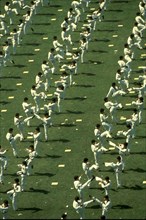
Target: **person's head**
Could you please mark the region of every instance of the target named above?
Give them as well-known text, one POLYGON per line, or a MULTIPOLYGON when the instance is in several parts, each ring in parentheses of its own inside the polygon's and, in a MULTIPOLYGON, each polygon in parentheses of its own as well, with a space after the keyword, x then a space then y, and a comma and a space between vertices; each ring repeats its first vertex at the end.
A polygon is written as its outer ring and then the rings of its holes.
POLYGON ((53 40, 57 40, 57 36, 55 36, 54 35, 53 40))
POLYGON ((51 51, 52 54, 55 50, 54 48, 51 48, 50 52, 51 51))
POLYGON ((138 12, 137 11, 136 16, 140 16, 140 12, 138 12))
POLYGON ((49 113, 47 112, 45 112, 44 115, 47 119, 49 117, 49 113))
POLYGON ((121 156, 118 156, 117 159, 118 162, 122 161, 121 160, 121 156))
POLYGON ((67 212, 66 212, 62 214, 61 219, 67 219, 67 212))
POLYGON ((128 146, 128 143, 126 142, 123 143, 125 150, 128 146))
POLYGON ((27 166, 27 162, 26 161, 22 161, 22 165, 27 166))
POLYGON ((106 219, 105 215, 101 215, 100 220, 105 220, 106 219))
POLYGON ((42 72, 38 72, 37 76, 38 75, 40 77, 44 76, 43 75, 42 72))
POLYGON ((80 198, 79 196, 76 196, 74 200, 77 202, 81 199, 80 198))
POLYGON ((8 200, 5 200, 3 201, 4 207, 8 207, 9 203, 8 200))
POLYGON ((94 140, 95 139, 91 140, 91 144, 95 144, 97 142, 94 140))
POLYGON ((143 97, 141 97, 139 98, 140 102, 143 102, 144 98, 143 100, 143 97))
POLYGON ((36 85, 32 85, 32 89, 35 90, 36 89, 36 85))
POLYGON ((13 30, 14 33, 17 33, 17 29, 15 27, 13 30))
POLYGON ((9 128, 9 133, 13 133, 13 128, 9 128))
POLYGON ((56 103, 58 99, 56 98, 58 97, 53 97, 51 101, 53 102, 51 103, 56 103))
POLYGON ((18 22, 23 23, 23 20, 21 19, 18 20, 20 21, 18 22))
POLYGON ((100 124, 96 124, 95 128, 96 127, 98 129, 99 129, 101 125, 100 124))
POLYGON ((10 2, 6 2, 6 5, 9 6, 10 4, 10 2))
POLYGON ((124 45, 125 48, 128 48, 129 46, 126 42, 124 45))
POLYGON ((120 56, 119 59, 122 60, 125 58, 122 56, 120 56))
POLYGON ((138 112, 138 111, 135 107, 133 111, 136 115, 138 112))
POLYGON ((109 176, 106 176, 105 179, 108 183, 110 179, 109 176))
POLYGON ((64 86, 63 85, 59 85, 58 88, 62 90, 64 90, 64 86))
POLYGON ((30 15, 30 10, 28 10, 27 13, 27 15, 30 15))
POLYGON ((16 184, 19 184, 20 180, 19 182, 19 178, 15 178, 14 181, 16 184))
POLYGON ((17 118, 19 118, 20 114, 18 113, 16 113, 15 116, 17 118))
POLYGON ((104 100, 104 102, 108 102, 108 97, 105 97, 104 100))
POLYGON ((74 178, 75 181, 79 179, 79 176, 77 175, 75 175, 74 178))
POLYGON ((118 69, 117 72, 118 74, 122 74, 121 69, 118 69))
POLYGON ((112 84, 112 87, 115 87, 116 85, 116 83, 114 81, 112 84))
POLYGON ((64 31, 66 31, 66 28, 64 27, 61 29, 64 31))
POLYGON ((34 145, 30 145, 29 148, 31 151, 34 151, 34 145))
POLYGON ((89 161, 88 158, 84 158, 83 161, 85 163, 87 163, 89 161))
POLYGON ((38 126, 35 130, 35 132, 39 133, 40 132, 40 128, 38 126))
POLYGON ((24 102, 27 102, 28 100, 28 98, 26 96, 24 99, 24 102))
POLYGON ((132 126, 129 124, 128 124, 125 126, 129 129, 131 129, 132 126))
POLYGON ((43 64, 47 64, 47 61, 45 60, 43 60, 43 64))
POLYGON ((104 198, 105 201, 109 201, 109 196, 107 195, 105 195, 104 198))

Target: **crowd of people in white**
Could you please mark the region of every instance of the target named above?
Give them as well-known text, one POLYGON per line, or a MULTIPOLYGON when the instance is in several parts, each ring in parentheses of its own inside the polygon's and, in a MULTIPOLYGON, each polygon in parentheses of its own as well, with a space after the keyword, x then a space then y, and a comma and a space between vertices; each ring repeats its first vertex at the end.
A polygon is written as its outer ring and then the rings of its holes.
MULTIPOLYGON (((62 104, 65 97, 66 90, 71 86, 75 85, 74 76, 78 74, 78 64, 84 63, 86 53, 88 53, 89 44, 99 22, 103 22, 104 18, 104 13, 110 3, 112 4, 112 0, 100 0, 97 4, 97 8, 88 14, 86 14, 86 23, 83 24, 79 37, 79 48, 73 49, 74 43, 71 37, 78 27, 78 22, 83 20, 84 12, 87 12, 92 0, 79 0, 72 1, 71 6, 64 19, 60 25, 61 29, 60 37, 54 36, 52 40, 52 47, 48 53, 48 57, 42 61, 41 67, 41 71, 35 76, 34 83, 30 89, 30 93, 24 99, 22 103, 22 112, 24 116, 17 112, 14 116, 14 129, 12 124, 6 134, 6 139, 11 146, 14 157, 19 157, 18 153, 17 140, 19 139, 20 143, 27 138, 28 135, 32 137, 35 142, 26 149, 29 157, 17 166, 21 169, 17 171, 18 178, 14 179, 12 190, 7 191, 8 198, 12 199, 12 206, 14 210, 18 210, 17 203, 17 195, 21 192, 25 191, 25 183, 27 176, 31 174, 33 166, 33 160, 40 154, 39 143, 42 133, 41 129, 38 125, 33 131, 26 133, 26 126, 29 127, 33 118, 38 119, 38 123, 42 122, 45 141, 48 142, 49 138, 49 130, 53 123, 53 118, 56 112, 62 112, 62 104), (47 92, 52 85, 56 88, 51 101, 48 101, 47 92), (61 64, 61 70, 60 78, 53 82, 51 76, 57 72, 61 64), (15 133, 15 126, 17 129, 18 133, 15 133), (39 113, 43 110, 43 116, 39 113), (28 101, 32 99, 34 102, 28 101), (70 62, 64 62, 70 60, 70 62)), ((74 176, 74 187, 78 193, 73 202, 73 207, 78 214, 80 219, 85 218, 84 213, 84 209, 89 203, 96 202, 101 205, 102 209, 101 215, 103 219, 107 217, 107 213, 111 205, 109 193, 111 181, 109 176, 102 177, 92 175, 93 169, 100 170, 100 155, 105 152, 109 152, 111 150, 106 148, 107 143, 119 153, 115 162, 108 161, 104 163, 105 167, 111 167, 115 173, 117 188, 122 186, 120 175, 125 170, 125 156, 131 152, 131 140, 136 137, 136 129, 142 122, 142 115, 144 103, 144 96, 146 92, 146 69, 140 74, 138 80, 139 86, 135 87, 130 87, 130 83, 132 76, 132 72, 131 63, 135 57, 134 48, 143 49, 141 42, 142 42, 143 33, 146 27, 146 0, 141 0, 138 6, 139 10, 136 14, 134 24, 131 33, 128 37, 123 49, 123 53, 119 58, 117 65, 119 66, 115 75, 115 80, 110 87, 109 90, 103 99, 105 105, 100 109, 99 116, 99 123, 96 124, 93 132, 95 137, 91 142, 91 149, 95 163, 91 165, 88 158, 84 158, 82 164, 83 171, 87 177, 87 181, 81 184, 81 176, 74 176), (126 128, 117 132, 116 137, 125 136, 125 142, 118 144, 110 140, 113 139, 112 132, 118 121, 116 112, 123 107, 123 103, 119 102, 122 96, 126 97, 130 92, 135 92, 138 98, 130 103, 134 108, 130 118, 125 119, 126 128), (84 201, 83 191, 85 187, 90 187, 92 180, 96 180, 100 187, 104 190, 105 194, 103 200, 90 195, 90 200, 84 201)), ((31 1, 27 5, 24 0, 13 0, 6 2, 4 8, 0 13, 0 19, 1 29, 0 39, 8 35, 7 39, 4 43, 3 48, 0 52, 0 69, 2 70, 11 63, 15 65, 15 60, 13 60, 11 54, 17 54, 17 46, 21 46, 23 39, 23 35, 26 35, 30 30, 34 33, 33 24, 33 18, 37 13, 37 8, 52 3, 47 0, 37 0, 31 1), (26 14, 23 14, 16 27, 11 30, 11 27, 14 23, 13 19, 14 15, 18 16, 27 9, 26 14), (5 21, 9 20, 9 24, 5 21)), ((0 150, 1 169, 0 176, 0 182, 3 183, 5 181, 3 175, 8 165, 6 151, 1 145, 0 150)), ((9 207, 9 203, 6 199, 0 207, 3 213, 3 218, 7 218, 7 211, 9 207)))

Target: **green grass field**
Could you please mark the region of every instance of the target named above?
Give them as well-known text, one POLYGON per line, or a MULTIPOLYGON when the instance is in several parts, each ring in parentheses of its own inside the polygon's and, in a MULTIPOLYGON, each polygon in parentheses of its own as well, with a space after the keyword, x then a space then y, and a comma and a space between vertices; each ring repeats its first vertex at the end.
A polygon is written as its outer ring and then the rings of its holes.
MULTIPOLYGON (((81 182, 85 182, 87 178, 83 173, 81 164, 84 157, 88 157, 92 164, 94 160, 90 147, 91 140, 94 139, 94 127, 99 121, 99 110, 103 105, 103 100, 112 82, 115 81, 115 74, 118 68, 117 62, 120 55, 123 55, 124 44, 131 33, 136 13, 138 9, 139 0, 113 0, 107 5, 107 9, 104 13, 105 19, 101 23, 97 22, 97 27, 96 31, 92 32, 92 38, 89 44, 89 51, 85 53, 83 65, 79 60, 78 69, 78 74, 73 77, 76 84, 66 89, 65 98, 61 103, 62 112, 52 115, 53 126, 49 130, 49 141, 45 143, 43 127, 41 127, 42 135, 40 146, 40 158, 34 158, 34 167, 32 175, 28 176, 26 180, 26 190, 19 194, 18 203, 18 211, 13 211, 11 205, 8 214, 9 219, 60 219, 64 212, 68 212, 68 219, 78 219, 79 217, 71 205, 77 193, 73 186, 73 176, 83 174, 81 182), (59 182, 55 187, 51 185, 52 182, 59 182), (66 164, 62 169, 57 166, 61 164, 66 164), (71 152, 65 152, 65 149, 71 149, 71 152), (82 119, 82 122, 76 122, 77 119, 82 119), (115 46, 109 47, 112 43, 115 46), (120 23, 124 26, 119 27, 120 23), (113 35, 119 35, 114 38, 113 35), (67 119, 66 123, 61 125, 67 119)), ((41 70, 41 64, 44 59, 47 59, 48 52, 52 46, 53 35, 57 35, 60 41, 61 24, 69 9, 72 1, 70 0, 52 0, 50 6, 40 7, 39 5, 37 14, 33 18, 33 22, 31 26, 34 28, 34 33, 29 29, 28 34, 23 36, 21 45, 17 49, 16 55, 12 55, 15 65, 11 64, 0 70, 0 82, 1 86, 0 93, 0 142, 3 147, 9 149, 7 154, 8 158, 8 167, 4 174, 4 185, 0 185, 0 201, 8 198, 6 192, 11 186, 18 170, 17 164, 22 162, 26 158, 27 154, 25 150, 32 143, 29 138, 18 144, 20 158, 14 158, 10 147, 5 137, 7 131, 10 127, 14 127, 14 133, 18 132, 13 123, 13 118, 16 112, 18 112, 25 117, 21 104, 25 96, 28 96, 31 102, 33 102, 30 92, 31 87, 34 83, 36 74, 41 70), (8 96, 14 96, 14 99, 9 99, 8 96), (23 71, 30 71, 24 75, 23 71), (23 83, 18 87, 16 83, 23 83), (43 37, 49 37, 45 41, 43 37), (27 60, 35 60, 31 63, 27 60), (5 108, 8 112, 2 112, 5 108), (50 20, 55 17, 57 20, 50 20), (41 51, 34 51, 39 48, 41 51)), ((132 140, 131 154, 126 157, 126 163, 125 172, 121 175, 123 187, 117 190, 114 173, 102 165, 101 166, 101 171, 95 171, 93 175, 100 176, 110 175, 112 186, 110 192, 110 198, 112 202, 112 207, 108 213, 108 219, 146 219, 146 187, 143 183, 146 178, 146 105, 143 112, 143 122, 137 127, 136 138, 132 140)), ((130 81, 130 86, 134 85, 134 78, 142 74, 142 70, 137 67, 141 66, 145 66, 145 57, 141 57, 141 54, 145 54, 146 49, 145 44, 146 36, 144 32, 142 40, 143 50, 134 49, 135 54, 135 58, 132 63, 132 69, 130 81)), ((93 8, 98 8, 98 1, 92 0, 87 10, 82 15, 81 20, 76 31, 72 33, 73 47, 79 47, 79 41, 81 28, 85 22, 86 15, 91 13, 93 8)), ((117 112, 118 119, 121 116, 130 117, 134 109, 124 104, 135 100, 136 96, 131 93, 120 99, 125 108, 117 112)), ((86 219, 99 219, 101 215, 101 209, 96 202, 86 208, 85 213, 86 219)), ((85 189, 85 200, 88 200, 90 194, 102 200, 104 195, 95 181, 92 181, 92 189, 85 189)), ((118 154, 116 150, 102 155, 101 160, 101 165, 104 161, 114 161, 118 154)), ((58 67, 58 71, 52 76, 52 86, 47 93, 52 94, 55 90, 54 82, 61 74, 58 67)), ((26 132, 34 131, 35 127, 40 123, 35 117, 31 122, 31 126, 26 128, 26 132)), ((14 18, 15 24, 9 27, 11 31, 18 23, 19 18, 28 10, 20 10, 20 15, 14 18)), ((114 134, 119 130, 126 130, 126 126, 123 124, 119 125, 114 125, 114 134)), ((0 7, 2 12, 6 0, 0 0, 0 7)), ((3 36, 0 40, 1 47, 8 36, 3 36)), ((123 142, 122 138, 113 140, 113 142, 123 142)), ((70 62, 65 59, 65 63, 70 62)), ((27 4, 31 1, 26 0, 27 4)), ((51 100, 50 96, 47 100, 51 100)), ((0 212, 0 219, 2 215, 0 212)))

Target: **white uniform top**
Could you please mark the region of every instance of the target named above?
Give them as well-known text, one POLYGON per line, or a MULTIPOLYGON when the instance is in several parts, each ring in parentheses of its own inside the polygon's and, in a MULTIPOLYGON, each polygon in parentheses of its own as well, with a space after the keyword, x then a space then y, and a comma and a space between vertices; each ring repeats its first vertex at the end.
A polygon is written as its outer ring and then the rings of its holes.
POLYGON ((104 103, 104 106, 108 109, 109 109, 117 104, 110 101, 108 101, 104 103))
POLYGON ((40 85, 42 82, 41 77, 37 75, 36 75, 35 79, 35 83, 40 85))
POLYGON ((4 10, 5 10, 8 15, 11 10, 10 5, 6 5, 4 6, 4 10))
POLYGON ((75 180, 74 183, 74 185, 75 189, 79 189, 82 185, 79 180, 75 180))
POLYGON ((46 64, 42 64, 41 66, 42 70, 44 73, 48 73, 50 70, 51 72, 51 70, 50 66, 46 64))
POLYGON ((130 46, 134 44, 134 40, 129 36, 127 40, 128 45, 130 45, 130 46))
POLYGON ((122 68, 126 66, 126 64, 123 60, 119 60, 118 63, 121 69, 122 68))
POLYGON ((52 63, 54 60, 54 54, 50 52, 48 54, 48 61, 49 59, 52 63))
POLYGON ((145 23, 144 19, 140 16, 136 16, 135 19, 136 22, 140 24, 145 24, 145 23))
POLYGON ((21 169, 21 174, 26 175, 27 173, 28 167, 22 164, 18 164, 18 165, 21 169))
POLYGON ((30 108, 31 104, 30 102, 28 105, 28 103, 24 101, 22 104, 22 107, 25 112, 28 112, 30 108))
POLYGON ((18 125, 22 123, 22 120, 23 116, 19 116, 19 118, 15 117, 14 118, 14 125, 18 125))
POLYGON ((76 1, 72 1, 71 6, 75 8, 80 6, 82 4, 80 2, 76 1))
POLYGON ((109 117, 104 114, 100 113, 100 119, 101 123, 104 122, 106 122, 108 118, 109 117))
POLYGON ((114 94, 118 89, 118 87, 115 87, 115 88, 112 86, 111 86, 106 96, 106 97, 110 97, 109 96, 114 94))
POLYGON ((31 89, 31 94, 33 98, 39 97, 41 95, 35 91, 37 90, 31 89))
POLYGON ((101 133, 99 129, 95 128, 94 131, 94 135, 97 137, 99 137, 101 133))
POLYGON ((129 55, 130 57, 131 54, 131 50, 127 48, 124 48, 124 55, 129 55))
POLYGON ((97 152, 99 148, 99 144, 95 143, 97 144, 91 144, 91 150, 94 154, 95 153, 97 152))
POLYGON ((85 172, 87 172, 89 169, 89 162, 85 163, 86 162, 82 162, 82 167, 85 172))
POLYGON ((29 154, 29 159, 32 160, 34 159, 36 155, 36 151, 30 151, 29 154))
POLYGON ((68 39, 68 33, 66 31, 62 31, 61 33, 61 37, 63 41, 68 39))
POLYGON ((139 30, 137 26, 134 26, 132 30, 132 32, 134 35, 138 35, 139 34, 139 30))
POLYGON ((63 45, 58 42, 58 40, 54 40, 53 43, 53 45, 55 49, 56 50, 63 46, 63 45))
POLYGON ((16 193, 21 192, 21 186, 15 183, 13 185, 14 192, 16 193))
POLYGON ((13 134, 8 132, 6 135, 6 138, 10 143, 14 138, 13 134))
POLYGON ((80 200, 78 200, 78 202, 74 200, 73 203, 73 208, 76 209, 80 208, 82 205, 82 201, 80 200))

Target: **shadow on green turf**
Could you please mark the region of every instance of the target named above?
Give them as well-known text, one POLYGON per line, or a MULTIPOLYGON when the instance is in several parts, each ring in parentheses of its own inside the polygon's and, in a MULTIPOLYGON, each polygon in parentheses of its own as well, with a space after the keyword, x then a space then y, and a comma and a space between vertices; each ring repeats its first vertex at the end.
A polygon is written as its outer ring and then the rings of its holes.
POLYGON ((104 22, 113 22, 111 23, 116 22, 121 22, 121 20, 106 20, 105 18, 104 22))
POLYGON ((110 208, 115 209, 131 209, 134 208, 128 205, 124 205, 118 204, 119 205, 115 205, 110 208))
POLYGON ((40 25, 44 25, 43 26, 47 25, 47 26, 52 24, 50 23, 35 23, 32 25, 38 25, 36 26, 40 25))
POLYGON ((27 66, 25 65, 19 64, 15 64, 15 67, 22 68, 27 66))
POLYGON ((36 15, 41 16, 39 15, 46 16, 55 16, 57 14, 51 13, 39 13, 36 15))
POLYGON ((0 105, 6 105, 12 103, 10 102, 4 101, 0 101, 0 105))
MULTIPOLYGON (((73 114, 84 114, 84 112, 80 111, 76 111, 66 110, 68 113, 73 114)), ((81 101, 82 101, 82 100, 81 99, 81 101)))
POLYGON ((146 170, 141 168, 135 168, 137 169, 132 168, 127 170, 128 171, 132 171, 142 173, 146 173, 146 170))
POLYGON ((92 205, 94 206, 86 207, 86 209, 98 209, 102 207, 99 205, 92 205))
MULTIPOLYGON (((98 29, 98 31, 103 32, 116 32, 118 30, 111 30, 107 29, 101 30, 103 29, 98 29)), ((101 40, 100 39, 100 41, 101 41, 101 40)))
POLYGON ((32 43, 26 42, 25 45, 34 46, 39 46, 41 44, 37 43, 32 43))
MULTIPOLYGON (((75 97, 71 98, 65 98, 65 100, 78 100, 82 101, 86 99, 87 98, 81 97, 75 97)), ((84 86, 86 87, 85 84, 84 86)), ((80 112, 79 110, 78 112, 80 112)))
MULTIPOLYGON (((95 87, 95 85, 89 85, 81 84, 77 84, 76 87, 82 87, 86 88, 95 87)), ((82 99, 87 99, 83 97, 82 99)))
POLYGON ((36 54, 33 53, 18 53, 13 56, 23 56, 21 55, 26 56, 32 56, 36 54))
POLYGON ((94 49, 90 52, 95 52, 104 53, 108 53, 108 51, 100 50, 96 50, 94 49))
MULTIPOLYGON (((0 77, 0 79, 22 79, 22 77, 18 76, 4 76, 0 77)), ((3 89, 0 89, 1 92, 3 89)))
POLYGON ((89 76, 95 76, 97 74, 93 73, 88 73, 82 72, 81 74, 89 76))
POLYGON ((111 40, 107 39, 94 39, 95 41, 102 42, 109 42, 111 40))
POLYGON ((54 159, 62 157, 63 156, 57 155, 50 155, 46 154, 45 158, 46 157, 54 159))
POLYGON ((71 124, 67 123, 69 124, 67 124, 66 123, 59 125, 62 127, 73 127, 77 125, 74 124, 69 123, 71 124))
POLYGON ((117 12, 115 13, 119 12, 123 12, 123 10, 117 9, 111 9, 107 11, 117 12))
POLYGON ((31 175, 35 176, 33 175, 37 176, 35 175, 40 176, 45 176, 52 177, 56 175, 57 174, 49 173, 43 173, 35 172, 35 173, 31 175))
POLYGON ((133 186, 129 187, 131 186, 124 186, 120 189, 124 189, 137 190, 143 190, 144 188, 138 185, 133 186))
POLYGON ((37 193, 35 192, 46 194, 51 193, 47 190, 39 189, 35 189, 33 187, 29 188, 31 190, 28 190, 28 192, 32 192, 37 193))
POLYGON ((114 2, 113 0, 112 4, 115 3, 121 3, 119 4, 124 3, 128 3, 130 1, 126 0, 119 0, 121 1, 116 1, 114 2))
POLYGON ((53 140, 49 140, 49 142, 61 142, 66 143, 71 141, 67 139, 51 139, 53 140))
POLYGON ((34 207, 30 208, 19 208, 18 211, 30 211, 28 210, 33 211, 33 213, 40 211, 42 211, 42 209, 34 207))

